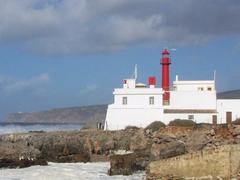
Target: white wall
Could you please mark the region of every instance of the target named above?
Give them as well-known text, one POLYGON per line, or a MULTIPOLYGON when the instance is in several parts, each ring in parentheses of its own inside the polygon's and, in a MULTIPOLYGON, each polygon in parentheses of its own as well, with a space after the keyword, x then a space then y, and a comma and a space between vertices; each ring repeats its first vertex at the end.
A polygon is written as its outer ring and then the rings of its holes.
POLYGON ((216 92, 214 91, 171 91, 170 94, 170 106, 165 108, 178 109, 209 109, 213 110, 216 109, 216 92))
POLYGON ((226 112, 230 111, 231 113, 232 111, 232 117, 233 121, 238 118, 240 118, 240 99, 218 99, 217 102, 218 119, 218 122, 221 123, 226 123, 226 112))
POLYGON ((162 107, 162 95, 115 95, 114 102, 114 107, 120 107, 127 108, 125 107, 132 108, 138 108, 155 107, 162 107), (149 102, 149 97, 154 97, 154 105, 150 105, 149 102), (123 97, 127 97, 127 105, 123 105, 122 103, 122 99, 123 97))
POLYGON ((144 128, 151 123, 155 121, 163 121, 162 116, 163 118, 163 109, 161 108, 113 108, 110 106, 107 111, 106 119, 105 124, 105 129, 112 130, 116 130, 123 129, 127 126, 133 126, 142 127, 144 128))
POLYGON ((163 92, 161 88, 136 88, 134 89, 115 89, 113 95, 114 93, 114 104, 111 105, 111 107, 120 108, 151 108, 155 107, 160 108, 162 107, 162 100, 163 92), (154 97, 154 105, 149 105, 149 97, 154 97), (122 99, 123 97, 127 97, 127 105, 123 105, 122 103, 122 99))
POLYGON ((151 123, 151 122, 156 121, 162 120, 163 114, 163 108, 162 101, 163 97, 163 92, 161 88, 136 88, 132 89, 129 88, 125 89, 115 89, 113 95, 114 93, 114 103, 108 106, 105 124, 105 128, 112 130, 116 130, 123 129, 127 126, 132 126, 145 127, 151 123), (127 105, 122 105, 122 98, 127 96, 127 105), (154 104, 152 105, 149 104, 149 97, 154 97, 154 104))
POLYGON ((215 90, 215 82, 213 81, 174 81, 173 84, 174 90, 179 91, 199 91, 199 88, 203 88, 203 91, 208 91, 208 88, 211 88, 211 90, 215 90))

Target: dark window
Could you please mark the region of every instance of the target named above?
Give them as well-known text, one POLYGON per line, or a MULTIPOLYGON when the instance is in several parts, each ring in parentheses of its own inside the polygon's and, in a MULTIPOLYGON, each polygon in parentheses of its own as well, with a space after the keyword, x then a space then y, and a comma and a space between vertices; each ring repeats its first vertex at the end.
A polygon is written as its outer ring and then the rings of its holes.
POLYGON ((152 96, 150 97, 149 98, 149 103, 150 105, 154 105, 154 97, 152 96))
POLYGON ((127 97, 123 97, 122 99, 122 103, 123 105, 127 105, 127 97))

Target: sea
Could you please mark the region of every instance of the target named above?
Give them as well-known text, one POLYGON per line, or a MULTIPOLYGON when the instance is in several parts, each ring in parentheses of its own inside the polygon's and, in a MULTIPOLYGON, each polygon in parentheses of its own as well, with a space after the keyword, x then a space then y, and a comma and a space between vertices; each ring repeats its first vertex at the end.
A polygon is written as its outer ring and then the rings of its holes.
MULTIPOLYGON (((26 168, 18 169, 9 169, 5 168, 0 170, 0 180, 141 180, 146 179, 144 171, 137 172, 130 176, 109 176, 107 173, 110 167, 110 162, 85 163, 56 163, 48 162, 48 166, 33 166, 26 168)), ((54 124, 34 123, 28 124, 22 123, 0 123, 0 134, 20 133, 24 132, 39 131, 51 132, 52 131, 62 131, 79 130, 84 126, 81 124, 58 124, 52 123, 54 124)))
POLYGON ((0 134, 19 133, 35 131, 43 131, 47 132, 56 131, 63 131, 80 130, 83 126, 83 124, 59 123, 0 123, 0 134))

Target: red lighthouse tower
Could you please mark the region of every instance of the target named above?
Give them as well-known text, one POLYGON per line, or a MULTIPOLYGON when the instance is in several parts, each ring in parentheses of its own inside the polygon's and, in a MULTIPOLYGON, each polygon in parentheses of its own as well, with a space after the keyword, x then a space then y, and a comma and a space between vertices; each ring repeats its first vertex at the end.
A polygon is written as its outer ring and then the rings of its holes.
POLYGON ((165 92, 163 98, 163 104, 165 105, 169 105, 170 101, 170 94, 169 89, 170 91, 169 84, 169 79, 170 81, 169 74, 169 66, 171 63, 170 58, 170 54, 168 50, 166 49, 164 49, 162 53, 162 58, 161 62, 162 66, 162 87, 165 92))

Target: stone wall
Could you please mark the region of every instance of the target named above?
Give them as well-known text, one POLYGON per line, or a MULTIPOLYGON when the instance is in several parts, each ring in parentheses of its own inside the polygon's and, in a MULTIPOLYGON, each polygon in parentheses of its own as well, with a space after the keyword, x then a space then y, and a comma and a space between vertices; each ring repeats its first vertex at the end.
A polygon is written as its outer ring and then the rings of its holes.
POLYGON ((240 145, 226 145, 213 150, 205 150, 194 153, 183 155, 176 157, 157 161, 151 162, 147 168, 148 179, 152 179, 168 177, 174 177, 178 178, 187 177, 196 177, 196 178, 209 176, 209 175, 215 178, 219 177, 227 179, 230 179, 230 177, 236 177, 239 171, 240 163, 240 145))

